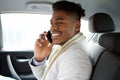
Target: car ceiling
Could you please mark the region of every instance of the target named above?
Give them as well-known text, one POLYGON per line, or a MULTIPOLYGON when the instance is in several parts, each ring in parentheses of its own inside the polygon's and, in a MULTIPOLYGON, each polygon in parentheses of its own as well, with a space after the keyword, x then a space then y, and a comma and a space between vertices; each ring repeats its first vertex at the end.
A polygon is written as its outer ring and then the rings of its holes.
MULTIPOLYGON (((54 2, 59 1, 57 0, 0 0, 0 13, 16 12, 26 12, 35 13, 33 12, 38 13, 46 13, 51 14, 51 10, 52 11, 50 7, 49 6, 49 4, 53 3, 54 2), (29 3, 38 3, 36 2, 40 3, 43 2, 41 3, 45 3, 46 6, 48 6, 48 7, 46 7, 42 5, 42 6, 39 7, 39 9, 30 9, 29 7, 29 3)), ((113 19, 115 23, 115 25, 120 32, 120 26, 119 28, 120 22, 120 8, 119 10, 120 4, 119 6, 120 0, 67 0, 69 1, 73 1, 81 4, 82 6, 86 11, 86 15, 84 19, 89 19, 90 16, 94 14, 99 12, 103 12, 108 14, 111 15, 111 16, 113 19)))

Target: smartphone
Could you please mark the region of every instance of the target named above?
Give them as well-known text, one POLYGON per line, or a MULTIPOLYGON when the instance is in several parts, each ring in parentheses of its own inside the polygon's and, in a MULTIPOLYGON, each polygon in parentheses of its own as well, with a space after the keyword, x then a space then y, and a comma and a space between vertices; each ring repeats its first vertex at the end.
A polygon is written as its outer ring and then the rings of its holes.
POLYGON ((51 33, 52 32, 48 31, 46 36, 49 42, 52 43, 51 33))

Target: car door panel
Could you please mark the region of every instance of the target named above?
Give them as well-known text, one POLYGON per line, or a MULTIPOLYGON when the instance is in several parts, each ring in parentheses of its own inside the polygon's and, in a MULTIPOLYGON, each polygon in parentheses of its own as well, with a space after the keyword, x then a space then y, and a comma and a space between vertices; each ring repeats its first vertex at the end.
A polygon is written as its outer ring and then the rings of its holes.
POLYGON ((15 52, 9 51, 11 52, 8 51, 6 52, 0 52, 1 59, 1 63, 0 74, 6 76, 17 78, 16 75, 17 75, 23 80, 31 80, 29 79, 34 80, 35 79, 30 68, 29 64, 28 63, 29 59, 33 56, 33 52, 31 51, 13 51, 15 52))

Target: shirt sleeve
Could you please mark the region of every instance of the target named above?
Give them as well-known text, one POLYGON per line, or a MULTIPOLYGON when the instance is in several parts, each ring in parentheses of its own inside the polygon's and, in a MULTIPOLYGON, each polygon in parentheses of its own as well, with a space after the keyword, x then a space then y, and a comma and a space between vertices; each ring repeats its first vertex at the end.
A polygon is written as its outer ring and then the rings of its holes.
POLYGON ((36 61, 34 57, 32 59, 32 64, 36 66, 40 66, 44 64, 45 64, 46 60, 46 58, 41 62, 36 61))
POLYGON ((37 62, 38 61, 34 62, 35 61, 35 58, 33 57, 31 58, 31 60, 29 61, 29 64, 32 71, 35 77, 37 78, 37 80, 41 80, 42 77, 46 67, 46 59, 43 60, 42 62, 37 62), (37 62, 37 64, 36 63, 37 62))

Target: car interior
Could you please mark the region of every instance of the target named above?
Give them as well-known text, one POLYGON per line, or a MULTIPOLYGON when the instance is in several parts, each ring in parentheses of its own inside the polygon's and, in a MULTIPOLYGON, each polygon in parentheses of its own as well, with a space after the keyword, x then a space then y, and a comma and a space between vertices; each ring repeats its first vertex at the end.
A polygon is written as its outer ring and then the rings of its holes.
MULTIPOLYGON (((40 33, 44 32, 49 30, 50 23, 49 23, 52 13, 51 5, 55 2, 60 0, 0 0, 0 80, 30 80, 37 80, 34 76, 32 72, 28 63, 28 62, 33 56, 34 43, 40 33)), ((67 1, 72 1, 82 5, 81 6, 85 9, 86 14, 84 18, 82 18, 81 25, 81 32, 86 36, 85 43, 86 44, 83 43, 82 47, 83 47, 89 56, 93 65, 93 69, 90 80, 120 80, 120 8, 119 10, 120 4, 119 6, 120 1, 118 0, 69 0, 67 1)))

